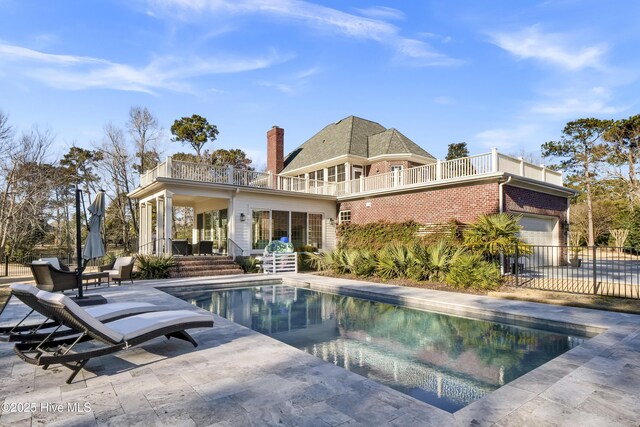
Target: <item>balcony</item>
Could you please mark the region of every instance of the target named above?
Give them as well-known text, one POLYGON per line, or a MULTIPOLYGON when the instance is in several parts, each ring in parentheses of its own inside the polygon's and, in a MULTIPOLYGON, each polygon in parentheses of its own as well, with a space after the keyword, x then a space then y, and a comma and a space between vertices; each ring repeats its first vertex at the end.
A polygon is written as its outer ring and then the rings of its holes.
POLYGON ((563 180, 562 173, 548 169, 544 166, 534 165, 523 160, 499 153, 495 149, 488 153, 446 161, 438 161, 431 164, 337 183, 333 182, 315 180, 233 168, 229 166, 216 166, 205 164, 176 161, 170 157, 165 161, 141 176, 140 187, 144 188, 160 178, 168 178, 176 180, 228 185, 238 187, 260 188, 300 193, 344 197, 366 193, 376 193, 407 188, 426 187, 445 183, 468 180, 506 173, 561 187, 563 180))

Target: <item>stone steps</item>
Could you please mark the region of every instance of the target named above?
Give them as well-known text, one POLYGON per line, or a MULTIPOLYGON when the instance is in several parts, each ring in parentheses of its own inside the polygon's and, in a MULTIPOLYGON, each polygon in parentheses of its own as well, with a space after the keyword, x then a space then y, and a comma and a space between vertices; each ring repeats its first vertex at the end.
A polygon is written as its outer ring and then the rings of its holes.
POLYGON ((240 266, 230 257, 226 256, 186 256, 184 257, 176 257, 176 266, 171 269, 169 274, 171 278, 199 277, 239 274, 245 273, 240 266))

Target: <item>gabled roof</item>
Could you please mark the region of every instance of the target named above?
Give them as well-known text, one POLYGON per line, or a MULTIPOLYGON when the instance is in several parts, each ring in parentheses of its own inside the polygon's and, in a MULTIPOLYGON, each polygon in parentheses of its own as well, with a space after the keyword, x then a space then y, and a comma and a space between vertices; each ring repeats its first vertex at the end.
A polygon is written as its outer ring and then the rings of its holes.
POLYGON ((431 155, 398 131, 394 129, 388 129, 375 122, 353 116, 349 116, 324 128, 300 146, 287 155, 284 161, 284 173, 347 154, 368 158, 385 154, 411 154, 433 158, 431 155))
POLYGON ((368 158, 389 154, 413 154, 424 157, 433 158, 433 156, 420 147, 400 132, 394 128, 390 128, 378 134, 372 135, 368 138, 368 158))

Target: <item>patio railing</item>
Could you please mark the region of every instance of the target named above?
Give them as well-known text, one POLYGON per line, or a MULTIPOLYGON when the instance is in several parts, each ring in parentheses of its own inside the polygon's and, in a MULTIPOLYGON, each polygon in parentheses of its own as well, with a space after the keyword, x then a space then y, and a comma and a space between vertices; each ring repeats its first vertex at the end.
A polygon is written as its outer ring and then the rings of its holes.
POLYGON ((640 299, 640 249, 634 249, 615 247, 557 246, 528 245, 514 248, 515 256, 509 257, 505 266, 507 275, 505 277, 507 283, 514 286, 554 291, 640 299))
POLYGON ((342 182, 330 182, 234 168, 230 166, 216 166, 204 163, 194 163, 174 160, 170 157, 155 168, 142 175, 140 179, 140 186, 145 187, 159 178, 169 178, 197 182, 221 184, 332 196, 341 196, 406 187, 426 186, 441 182, 461 180, 504 172, 555 185, 562 186, 562 174, 542 166, 534 165, 523 160, 499 153, 495 149, 488 153, 446 161, 437 161, 427 165, 384 173, 342 182))
MULTIPOLYGON (((51 254, 49 255, 27 256, 13 256, 5 255, 5 256, 0 267, 0 277, 31 277, 32 273, 29 264, 38 259, 43 258, 58 258, 61 262, 65 264, 73 271, 77 265, 76 258, 65 254, 51 254)), ((101 259, 92 260, 87 263, 86 272, 93 272, 97 271, 97 267, 106 264, 105 258, 99 258, 101 259)))

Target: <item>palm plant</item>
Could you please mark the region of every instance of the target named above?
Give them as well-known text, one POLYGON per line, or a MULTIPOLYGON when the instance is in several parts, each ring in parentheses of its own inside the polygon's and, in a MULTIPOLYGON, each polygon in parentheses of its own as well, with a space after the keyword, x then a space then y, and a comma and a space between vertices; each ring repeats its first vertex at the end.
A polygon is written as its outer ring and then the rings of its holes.
POLYGON ((490 215, 481 215, 476 222, 471 224, 463 233, 464 241, 464 246, 468 248, 475 253, 481 254, 488 259, 493 261, 497 260, 500 254, 510 255, 514 254, 516 245, 519 245, 519 252, 523 254, 528 252, 528 248, 524 246, 524 242, 518 237, 518 233, 522 228, 519 223, 520 217, 505 213, 490 215))
POLYGON ((406 246, 400 243, 392 243, 379 251, 377 256, 376 271, 377 275, 384 279, 401 278, 406 276, 407 269, 413 262, 412 258, 406 246))
POLYGON ((452 247, 450 243, 446 240, 443 239, 438 241, 427 249, 428 261, 427 269, 429 279, 439 281, 443 281, 451 263, 463 252, 463 249, 458 247, 452 247))

